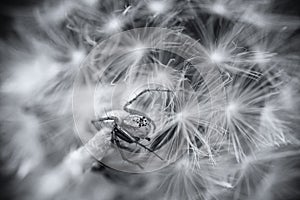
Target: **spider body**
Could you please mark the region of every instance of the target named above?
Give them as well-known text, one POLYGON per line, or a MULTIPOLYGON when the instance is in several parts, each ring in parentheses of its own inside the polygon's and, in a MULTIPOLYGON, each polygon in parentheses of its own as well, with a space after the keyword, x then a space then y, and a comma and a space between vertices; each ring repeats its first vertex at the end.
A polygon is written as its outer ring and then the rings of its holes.
POLYGON ((156 128, 155 124, 152 119, 145 114, 139 111, 127 107, 130 105, 145 93, 154 91, 157 92, 171 92, 170 90, 154 89, 147 89, 139 93, 136 97, 129 101, 123 106, 123 110, 118 110, 112 111, 106 114, 106 117, 100 118, 96 120, 91 121, 97 130, 101 129, 101 123, 109 124, 112 129, 111 134, 111 142, 117 146, 122 158, 126 161, 130 163, 139 166, 140 168, 144 168, 141 165, 126 158, 124 154, 120 149, 124 149, 132 151, 136 151, 130 148, 128 144, 135 144, 143 148, 152 153, 160 159, 163 160, 159 155, 154 152, 156 149, 152 149, 147 147, 141 143, 144 140, 150 141, 149 134, 154 133, 156 128))
MULTIPOLYGON (((122 127, 122 129, 132 136, 140 139, 145 139, 149 140, 149 138, 147 136, 151 133, 155 131, 155 125, 152 120, 144 115, 133 114, 129 114, 125 111, 118 111, 118 119, 117 123, 119 127, 122 127)), ((113 113, 116 114, 116 112, 113 113)), ((115 116, 117 115, 112 115, 115 116)))

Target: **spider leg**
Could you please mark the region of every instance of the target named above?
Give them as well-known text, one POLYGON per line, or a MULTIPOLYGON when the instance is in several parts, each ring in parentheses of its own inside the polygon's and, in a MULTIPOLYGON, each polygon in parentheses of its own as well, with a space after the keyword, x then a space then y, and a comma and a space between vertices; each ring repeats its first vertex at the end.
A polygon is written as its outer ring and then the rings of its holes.
POLYGON ((130 105, 140 97, 146 93, 149 92, 173 92, 173 91, 166 89, 161 89, 158 88, 154 89, 146 89, 142 91, 138 94, 132 99, 126 103, 123 107, 124 110, 128 112, 130 112, 126 110, 129 108, 126 108, 130 105))
POLYGON ((145 149, 152 153, 159 158, 159 159, 164 160, 163 158, 159 156, 159 155, 149 148, 142 144, 137 141, 133 142, 136 143, 138 145, 139 145, 145 149))
POLYGON ((129 163, 130 163, 137 166, 142 169, 144 169, 143 166, 142 166, 138 163, 132 161, 126 158, 126 157, 122 151, 121 151, 119 147, 120 147, 122 146, 119 141, 116 137, 116 136, 114 132, 112 132, 112 139, 113 143, 114 143, 116 144, 118 148, 117 148, 123 160, 128 162, 129 163))
POLYGON ((113 116, 108 116, 110 117, 106 117, 100 118, 96 120, 92 120, 91 122, 98 131, 100 131, 101 127, 99 127, 97 123, 104 121, 111 120, 112 120, 116 123, 118 120, 118 118, 113 116))
POLYGON ((156 128, 156 127, 155 123, 152 120, 152 119, 143 113, 134 109, 128 108, 129 104, 130 105, 140 97, 146 93, 151 92, 173 92, 173 91, 166 89, 161 89, 158 88, 154 89, 146 89, 142 91, 132 99, 126 103, 123 107, 123 111, 124 110, 129 113, 132 114, 136 114, 141 116, 145 116, 150 123, 152 124, 153 128, 154 132, 156 128))

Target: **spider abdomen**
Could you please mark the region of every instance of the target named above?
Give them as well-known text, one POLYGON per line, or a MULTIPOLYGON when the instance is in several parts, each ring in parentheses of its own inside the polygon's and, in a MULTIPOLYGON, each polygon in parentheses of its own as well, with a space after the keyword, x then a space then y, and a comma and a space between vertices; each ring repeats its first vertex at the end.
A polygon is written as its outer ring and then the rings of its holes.
POLYGON ((123 119, 123 122, 122 127, 127 130, 135 136, 141 138, 141 139, 147 137, 149 134, 153 129, 150 122, 149 121, 146 117, 137 115, 128 115, 127 117, 123 119))

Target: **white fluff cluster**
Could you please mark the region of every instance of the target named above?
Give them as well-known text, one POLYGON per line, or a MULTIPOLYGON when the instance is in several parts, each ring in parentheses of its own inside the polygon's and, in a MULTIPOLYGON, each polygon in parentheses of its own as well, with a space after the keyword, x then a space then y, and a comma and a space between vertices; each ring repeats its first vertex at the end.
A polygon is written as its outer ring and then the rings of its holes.
MULTIPOLYGON (((299 115, 300 109, 299 76, 299 17, 288 7, 289 3, 275 0, 110 0, 60 0, 44 2, 29 9, 13 10, 15 34, 0 42, 1 48, 1 136, 2 147, 0 155, 5 164, 3 174, 15 177, 7 190, 19 199, 68 199, 107 200, 114 199, 215 200, 219 199, 250 200, 283 200, 296 198, 298 192, 295 184, 300 177, 299 158, 299 115), (152 146, 156 152, 168 162, 163 168, 143 174, 131 174, 110 169, 116 163, 112 156, 117 152, 111 143, 111 125, 98 132, 91 124, 91 120, 105 116, 112 111, 124 112, 124 105, 146 89, 165 89, 171 92, 150 91, 132 103, 130 107, 149 117, 157 128, 149 136, 152 140, 144 145, 152 146), (98 166, 99 173, 90 171, 97 161, 94 157, 103 159, 104 166, 98 166)), ((154 157, 153 153, 140 148, 142 152, 154 157)))

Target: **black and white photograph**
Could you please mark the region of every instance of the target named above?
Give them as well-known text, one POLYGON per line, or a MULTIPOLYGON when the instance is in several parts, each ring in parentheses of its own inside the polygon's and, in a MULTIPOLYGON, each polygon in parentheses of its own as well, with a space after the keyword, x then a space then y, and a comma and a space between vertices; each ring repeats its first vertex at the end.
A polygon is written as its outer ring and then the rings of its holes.
POLYGON ((300 199, 300 3, 296 0, 21 0, 0 0, 0 200, 296 200, 300 199))

